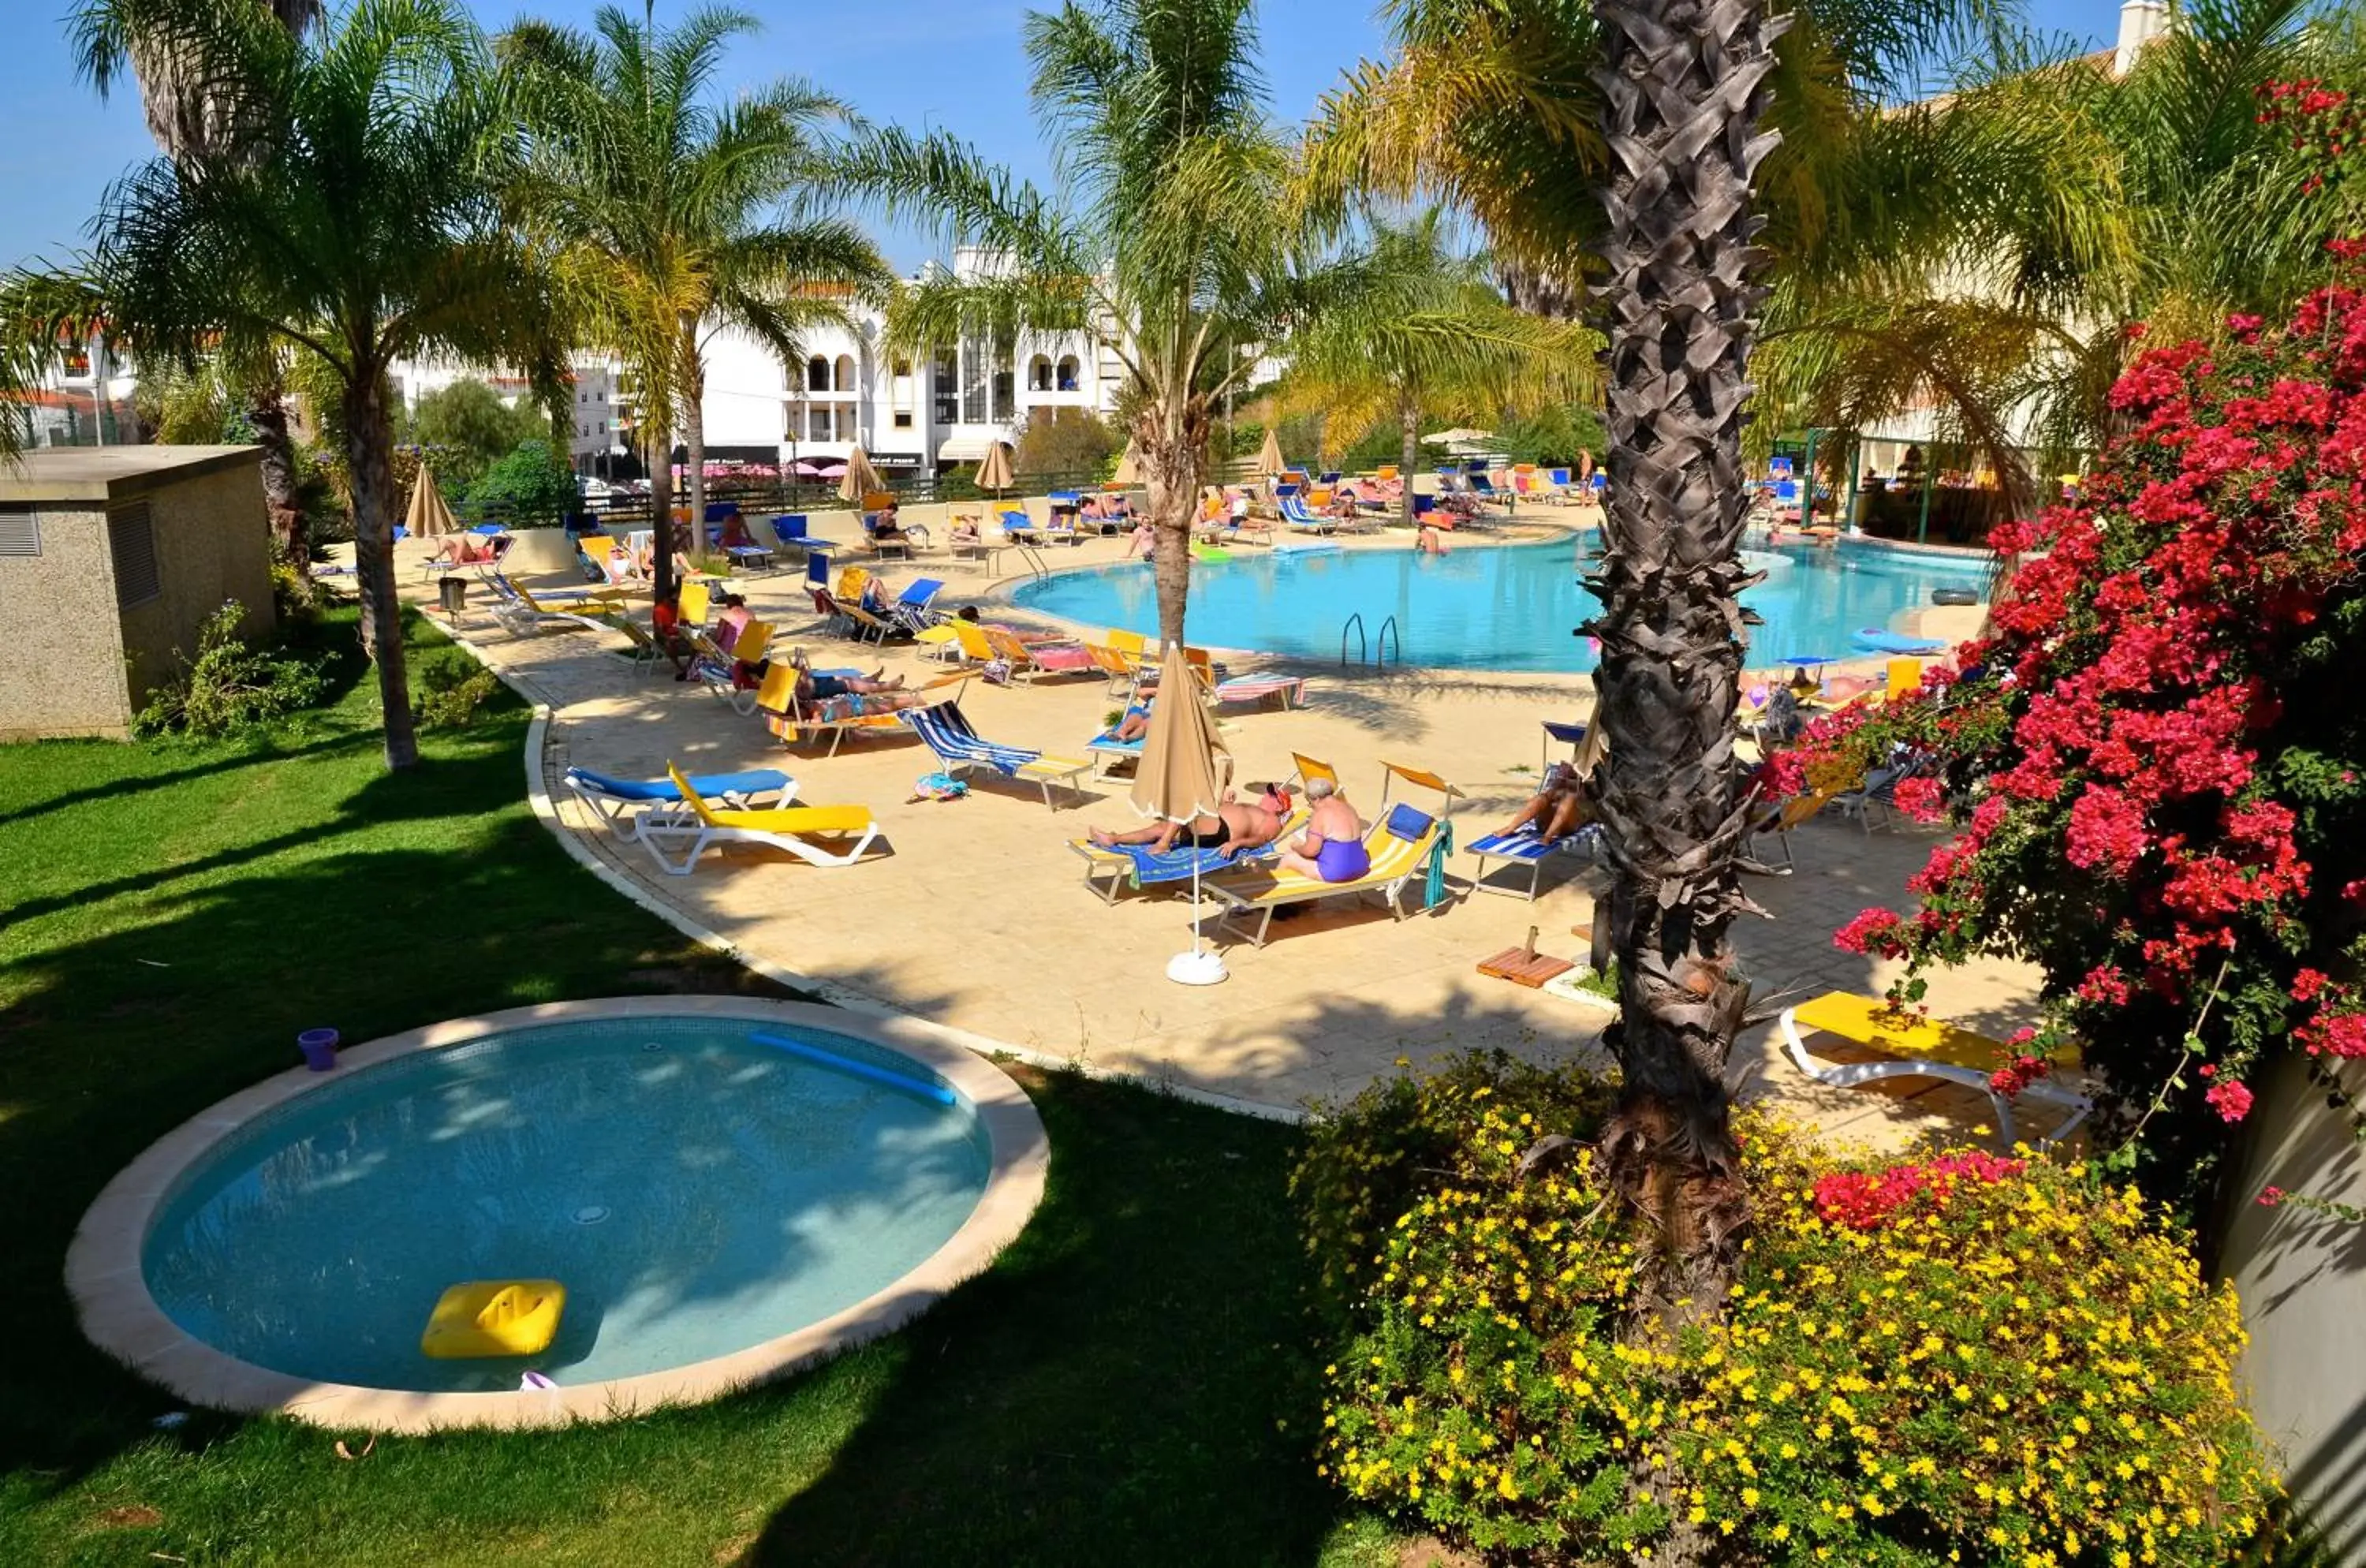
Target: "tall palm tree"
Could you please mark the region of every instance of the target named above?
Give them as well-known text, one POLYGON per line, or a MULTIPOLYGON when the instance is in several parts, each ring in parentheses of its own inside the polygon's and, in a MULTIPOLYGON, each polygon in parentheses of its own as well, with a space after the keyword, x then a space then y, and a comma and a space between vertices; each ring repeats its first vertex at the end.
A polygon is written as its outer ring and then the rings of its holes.
POLYGON ((806 201, 824 156, 823 128, 848 116, 843 106, 803 82, 781 81, 715 107, 705 101, 727 48, 758 24, 741 12, 703 7, 669 30, 606 6, 596 16, 593 37, 536 22, 521 23, 501 44, 531 135, 523 209, 528 231, 547 249, 569 315, 588 340, 619 355, 632 370, 648 446, 660 594, 671 588, 670 460, 677 430, 687 444, 690 518, 695 530, 705 504, 704 400, 707 345, 717 332, 736 329, 757 338, 794 368, 804 361, 799 333, 819 323, 847 321, 846 305, 857 292, 884 289, 891 275, 873 245, 847 222, 781 210, 806 201))
POLYGON ((1005 344, 1020 331, 1087 333, 1123 367, 1122 408, 1147 491, 1162 639, 1180 641, 1188 592, 1189 525, 1210 464, 1209 433, 1227 390, 1240 386, 1308 305, 1313 285, 1301 229, 1277 217, 1290 157, 1268 116, 1250 0, 1069 0, 1055 11, 1030 13, 1024 28, 1037 118, 1056 152, 1057 198, 1019 183, 952 139, 884 129, 857 141, 842 166, 841 182, 893 215, 932 220, 952 242, 982 246, 989 261, 977 276, 934 275, 899 294, 889 318, 895 341, 912 345, 946 344, 966 336, 1005 344))
POLYGON ((1367 431, 1384 419, 1394 423, 1401 437, 1402 518, 1412 523, 1414 495, 1409 479, 1420 462, 1418 444, 1423 416, 1465 406, 1519 412, 1592 398, 1597 390, 1594 360, 1598 341, 1589 330, 1516 310, 1488 280, 1483 259, 1452 253, 1442 213, 1434 208, 1405 223, 1375 222, 1368 246, 1347 265, 1320 313, 1291 336, 1281 400, 1290 409, 1321 408, 1334 429, 1367 431))
MULTIPOLYGON (((81 69, 105 96, 127 62, 138 83, 147 125, 163 155, 176 162, 221 148, 234 140, 224 98, 205 81, 197 58, 175 46, 170 30, 153 25, 161 7, 137 0, 84 0, 73 17, 73 29, 81 69)), ((299 481, 280 357, 266 353, 227 369, 242 390, 246 420, 262 452, 262 470, 267 507, 286 551, 298 561, 306 556, 299 481)), ((299 35, 325 18, 324 0, 254 0, 271 19, 292 35, 299 35)))
POLYGON ((134 170, 107 193, 82 272, 19 274, 9 291, 17 301, 75 298, 144 357, 191 364, 211 351, 300 356, 335 390, 327 423, 338 432, 352 496, 361 607, 378 675, 388 765, 399 769, 417 761, 391 557, 396 510, 389 367, 422 352, 524 364, 547 350, 553 328, 543 280, 501 221, 510 127, 481 36, 453 0, 358 0, 324 28, 297 38, 250 0, 117 0, 169 52, 201 73, 229 132, 219 144, 134 170))
POLYGON ((1765 17, 1761 0, 1595 0, 1602 30, 1603 127, 1617 153, 1604 191, 1610 480, 1599 566, 1588 583, 1603 609, 1587 629, 1600 640, 1597 713, 1609 744, 1598 792, 1615 882, 1597 931, 1618 960, 1621 1014, 1606 1037, 1623 1068, 1623 1092, 1605 1144, 1617 1182, 1660 1235, 1662 1300, 1713 1310, 1734 1262, 1747 1210, 1729 1118, 1725 1067, 1749 998, 1728 939, 1732 919, 1748 908, 1737 870, 1746 816, 1737 797, 1733 722, 1741 662, 1740 592, 1750 580, 1739 556, 1746 501, 1741 439, 1748 395, 1756 234, 1752 179, 1776 140, 1760 130, 1781 22, 1765 17))

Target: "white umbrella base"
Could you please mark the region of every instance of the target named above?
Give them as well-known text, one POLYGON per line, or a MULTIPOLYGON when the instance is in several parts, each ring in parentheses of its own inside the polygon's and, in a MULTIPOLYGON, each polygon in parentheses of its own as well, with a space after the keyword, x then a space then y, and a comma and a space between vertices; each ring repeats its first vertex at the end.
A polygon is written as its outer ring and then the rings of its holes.
POLYGON ((1229 976, 1220 953, 1211 948, 1197 951, 1178 953, 1170 960, 1166 971, 1167 979, 1176 983, 1193 986, 1211 986, 1222 983, 1229 976))

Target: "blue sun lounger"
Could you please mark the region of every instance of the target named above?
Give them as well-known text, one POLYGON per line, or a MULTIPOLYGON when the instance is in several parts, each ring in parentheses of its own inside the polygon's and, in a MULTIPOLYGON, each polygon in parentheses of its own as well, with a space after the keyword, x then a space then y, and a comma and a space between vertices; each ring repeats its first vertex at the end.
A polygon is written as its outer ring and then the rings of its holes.
POLYGON ((1070 840, 1070 848, 1087 860, 1086 884, 1108 904, 1114 905, 1121 889, 1130 887, 1137 891, 1189 883, 1195 874, 1205 877, 1269 861, 1303 832, 1308 814, 1302 807, 1293 811, 1271 842, 1224 858, 1216 848, 1180 848, 1160 852, 1141 845, 1098 846, 1087 838, 1070 840))
POLYGON ((1079 781, 1093 768, 1090 761, 1048 757, 1039 750, 997 744, 980 737, 954 700, 932 706, 898 710, 894 716, 915 732, 945 764, 947 772, 960 777, 984 768, 1003 778, 1039 784, 1047 807, 1056 810, 1050 785, 1057 781, 1081 802, 1084 795, 1079 781))
POLYGON ((1511 834, 1492 834, 1469 843, 1467 850, 1479 859, 1480 868, 1472 883, 1476 890, 1522 897, 1532 903, 1539 894, 1542 870, 1547 861, 1558 854, 1575 854, 1582 851, 1598 859, 1601 847, 1601 828, 1590 823, 1550 845, 1546 845, 1530 824, 1511 834), (1510 879, 1501 885, 1488 882, 1490 860, 1499 860, 1515 866, 1527 866, 1529 874, 1525 889, 1510 879))
POLYGON ((1873 652, 1895 655, 1917 655, 1943 652, 1952 646, 1943 639, 1911 637, 1888 632, 1880 628, 1865 628, 1853 633, 1851 640, 1855 647, 1873 652))
MULTIPOLYGON (((682 795, 670 778, 645 781, 618 779, 580 767, 569 767, 564 782, 626 842, 638 839, 645 820, 651 815, 684 804, 682 795)), ((690 777, 689 784, 705 800, 722 802, 727 808, 741 809, 783 806, 794 799, 796 784, 787 773, 770 769, 690 777)))

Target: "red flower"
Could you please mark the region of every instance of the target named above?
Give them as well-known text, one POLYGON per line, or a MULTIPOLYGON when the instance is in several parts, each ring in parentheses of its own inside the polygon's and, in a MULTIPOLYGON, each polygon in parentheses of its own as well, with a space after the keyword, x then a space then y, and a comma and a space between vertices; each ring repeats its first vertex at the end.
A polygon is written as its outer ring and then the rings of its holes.
POLYGON ((2264 1189, 2257 1201, 2261 1206, 2275 1207, 2280 1203, 2286 1194, 2280 1187, 2270 1185, 2264 1189))
POLYGON ((2239 1122, 2249 1112, 2253 1103, 2253 1094, 2239 1080, 2228 1079, 2215 1084, 2206 1092, 2205 1100, 2228 1123, 2239 1122))

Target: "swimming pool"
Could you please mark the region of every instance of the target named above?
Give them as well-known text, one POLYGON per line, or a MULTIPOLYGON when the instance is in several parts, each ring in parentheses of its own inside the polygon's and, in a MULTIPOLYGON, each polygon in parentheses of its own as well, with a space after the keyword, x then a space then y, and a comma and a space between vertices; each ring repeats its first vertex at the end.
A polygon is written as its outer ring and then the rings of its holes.
MULTIPOLYGON (((1186 633, 1197 644, 1324 660, 1338 658, 1343 626, 1357 613, 1372 637, 1393 615, 1406 662, 1418 665, 1553 671, 1590 671, 1596 661, 1585 639, 1570 635, 1599 604, 1577 581, 1578 540, 1567 538, 1533 545, 1459 547, 1447 557, 1425 557, 1407 548, 1236 552, 1226 562, 1193 564, 1186 633)), ((1743 597, 1766 623, 1752 631, 1752 659, 1768 663, 1808 653, 1842 659, 1857 653, 1848 639, 1859 628, 1885 628, 1898 610, 1929 604, 1933 588, 1985 588, 1985 565, 1883 548, 1802 547, 1752 553, 1770 575, 1743 597)), ((1014 600, 1025 607, 1090 626, 1113 626, 1155 635, 1155 593, 1146 563, 1060 573, 1017 589, 1014 600)))
MULTIPOLYGON (((994 1099, 1007 1145, 1014 1086, 992 1066, 947 1045, 931 1060, 813 1021, 814 1009, 727 1003, 723 1011, 588 1016, 487 1029, 440 1048, 399 1050, 374 1064, 310 1081, 219 1136, 159 1187, 137 1240, 139 1278, 154 1310, 193 1341, 294 1396, 275 1402, 303 1415, 302 1389, 514 1399, 528 1371, 571 1393, 627 1405, 698 1393, 655 1375, 716 1368, 708 1393, 763 1372, 746 1354, 879 1303, 933 1293, 914 1274, 948 1255, 1011 1159, 971 1091, 994 1099), (441 1360, 423 1354, 420 1336, 443 1292, 462 1280, 554 1280, 567 1292, 556 1339, 535 1356, 441 1360)), ((85 1326, 109 1345, 85 1302, 85 1326)))

